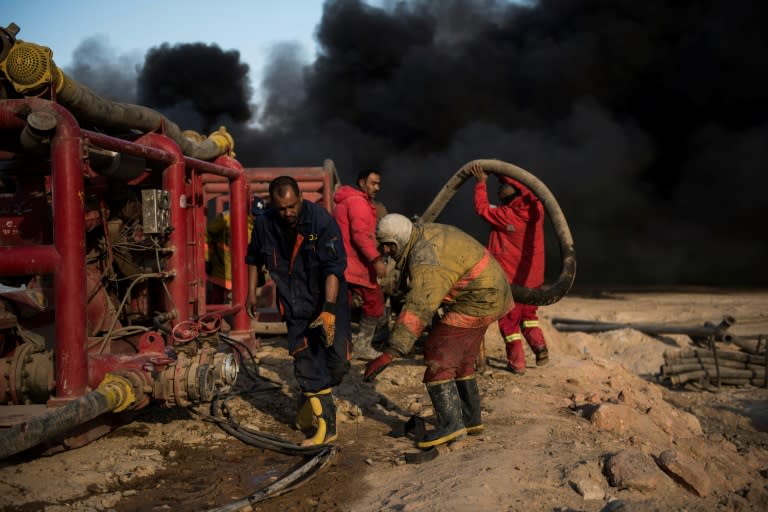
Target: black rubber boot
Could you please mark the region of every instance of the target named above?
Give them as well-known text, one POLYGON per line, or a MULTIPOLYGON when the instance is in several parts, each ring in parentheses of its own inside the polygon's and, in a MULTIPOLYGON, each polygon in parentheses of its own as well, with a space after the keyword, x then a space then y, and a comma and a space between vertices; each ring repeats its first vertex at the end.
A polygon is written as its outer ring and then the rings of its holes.
POLYGON ((417 447, 423 449, 447 443, 458 438, 465 436, 467 432, 462 421, 462 412, 461 401, 455 381, 451 380, 446 382, 428 383, 427 388, 437 419, 437 425, 435 430, 428 432, 423 439, 417 442, 417 447))
POLYGON ((481 413, 480 396, 475 374, 467 377, 461 378, 456 380, 456 385, 461 401, 463 422, 468 434, 473 435, 479 434, 484 430, 484 426, 482 422, 481 413))
POLYGON ((310 446, 330 443, 337 439, 336 426, 336 411, 331 389, 327 388, 316 393, 305 393, 316 425, 316 429, 313 435, 302 442, 301 446, 310 446))

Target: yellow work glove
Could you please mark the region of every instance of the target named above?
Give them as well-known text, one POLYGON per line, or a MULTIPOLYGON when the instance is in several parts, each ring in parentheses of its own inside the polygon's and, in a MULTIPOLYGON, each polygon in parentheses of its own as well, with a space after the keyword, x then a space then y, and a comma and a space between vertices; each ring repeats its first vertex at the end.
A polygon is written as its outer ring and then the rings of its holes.
POLYGON ((336 303, 325 302, 321 313, 313 322, 309 324, 309 328, 321 328, 322 336, 326 347, 330 347, 333 345, 335 337, 335 325, 336 317, 335 313, 336 307, 336 303))

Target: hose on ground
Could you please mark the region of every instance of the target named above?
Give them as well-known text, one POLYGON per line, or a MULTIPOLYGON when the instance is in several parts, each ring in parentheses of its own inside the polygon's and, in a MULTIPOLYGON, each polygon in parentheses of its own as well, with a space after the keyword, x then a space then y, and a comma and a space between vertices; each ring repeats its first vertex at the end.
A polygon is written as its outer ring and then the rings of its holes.
POLYGON ((108 374, 100 386, 95 390, 71 401, 60 407, 53 408, 44 414, 29 419, 0 432, 0 460, 59 437, 79 426, 103 414, 113 411, 122 410, 135 400, 131 384, 126 380, 120 377, 108 374))
POLYGON ((337 449, 332 446, 326 446, 322 451, 310 459, 299 464, 287 472, 276 481, 265 488, 254 493, 245 498, 214 509, 209 510, 206 512, 238 512, 246 509, 249 505, 282 495, 297 488, 301 485, 309 481, 321 469, 331 461, 332 461, 336 453, 337 449))

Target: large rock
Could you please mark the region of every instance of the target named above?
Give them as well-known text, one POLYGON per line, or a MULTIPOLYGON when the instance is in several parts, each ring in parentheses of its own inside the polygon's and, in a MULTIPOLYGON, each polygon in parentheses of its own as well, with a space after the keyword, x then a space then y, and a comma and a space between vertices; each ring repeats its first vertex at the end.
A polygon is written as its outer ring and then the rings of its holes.
POLYGON ((606 463, 606 473, 612 486, 622 489, 628 489, 644 491, 653 491, 665 477, 651 457, 638 450, 622 450, 611 456, 606 463))
POLYGON ((621 404, 602 403, 592 412, 589 418, 592 424, 601 429, 625 436, 632 435, 654 440, 654 444, 659 444, 666 447, 671 441, 670 436, 648 416, 629 406, 621 404))
POLYGON ((661 453, 658 459, 659 466, 676 481, 699 496, 706 496, 712 491, 712 483, 706 470, 705 466, 686 454, 675 450, 668 450, 661 453))

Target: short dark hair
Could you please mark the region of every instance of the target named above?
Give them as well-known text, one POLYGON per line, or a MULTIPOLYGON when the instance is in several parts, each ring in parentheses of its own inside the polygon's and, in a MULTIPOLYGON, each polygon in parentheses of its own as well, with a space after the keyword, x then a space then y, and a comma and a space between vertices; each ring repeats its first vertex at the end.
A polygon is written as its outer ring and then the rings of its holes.
POLYGON ((372 174, 377 174, 381 175, 381 172, 377 170, 372 168, 368 168, 359 172, 357 176, 356 183, 360 183, 358 182, 362 180, 367 180, 368 177, 372 174))
POLYGON ((283 196, 287 188, 292 189, 296 196, 299 197, 300 193, 298 182, 292 177, 283 175, 285 176, 280 176, 271 181, 269 188, 270 199, 273 199, 277 195, 283 196))

